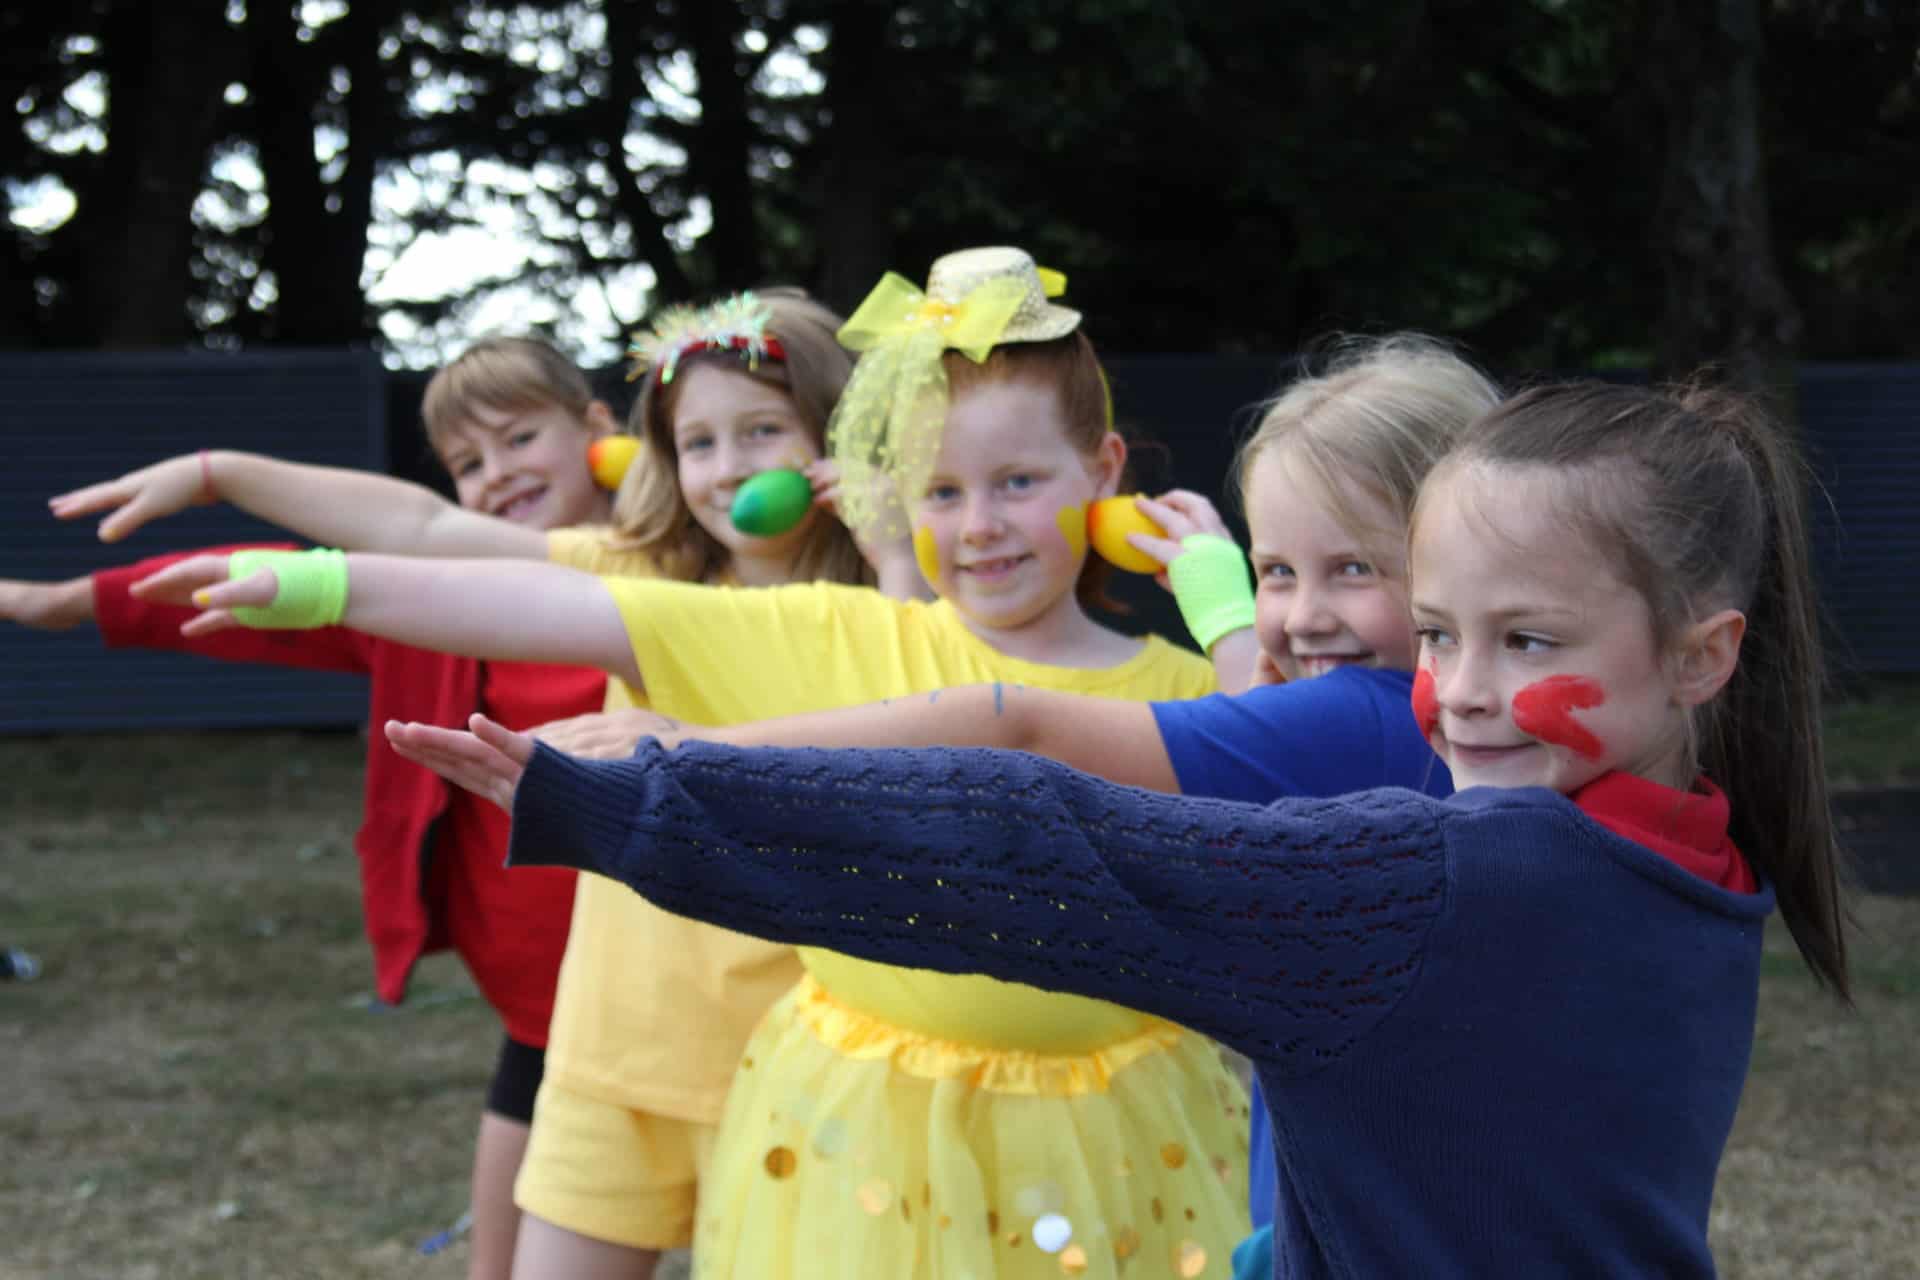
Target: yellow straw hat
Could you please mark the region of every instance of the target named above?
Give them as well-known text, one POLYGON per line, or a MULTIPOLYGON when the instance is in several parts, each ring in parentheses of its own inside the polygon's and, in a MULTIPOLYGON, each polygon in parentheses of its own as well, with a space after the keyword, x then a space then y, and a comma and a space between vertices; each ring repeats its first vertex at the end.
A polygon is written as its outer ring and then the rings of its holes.
POLYGON ((859 535, 880 541, 905 533, 904 501, 923 486, 937 456, 948 405, 947 378, 940 356, 949 349, 982 363, 997 345, 1055 340, 1075 332, 1082 314, 1049 300, 1064 292, 1065 276, 1037 265, 1027 252, 1011 246, 972 248, 944 255, 933 264, 924 293, 898 274, 888 272, 838 333, 842 344, 862 354, 828 425, 828 449, 841 474, 841 516, 859 535))

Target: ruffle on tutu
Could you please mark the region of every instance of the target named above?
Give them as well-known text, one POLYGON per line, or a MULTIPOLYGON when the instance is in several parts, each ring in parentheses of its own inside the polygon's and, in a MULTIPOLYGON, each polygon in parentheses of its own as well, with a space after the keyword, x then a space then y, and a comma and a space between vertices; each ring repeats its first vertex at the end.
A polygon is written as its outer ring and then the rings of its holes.
POLYGON ((1025 1050, 997 1049, 930 1036, 892 1024, 838 1001, 809 974, 799 984, 793 996, 795 1015, 825 1046, 848 1058, 862 1061, 887 1060, 896 1070, 927 1080, 959 1079, 974 1088, 996 1093, 1060 1097, 1108 1090, 1116 1073, 1147 1056, 1168 1050, 1189 1034, 1174 1024, 1143 1018, 1143 1029, 1120 1041, 1080 1054, 1048 1054, 1025 1050))
POLYGON ((1093 1054, 1076 1070, 1035 1067, 1046 1055, 1000 1052, 930 1039, 847 1009, 805 980, 767 1013, 743 1057, 702 1186, 694 1257, 696 1280, 837 1280, 850 1276, 911 1280, 1025 1280, 1071 1276, 1095 1280, 1231 1276, 1231 1249, 1247 1232, 1248 1099, 1238 1077, 1206 1039, 1164 1024, 1093 1054), (1043 1092, 1035 1083, 1078 1084, 1071 1091, 1043 1092), (988 1078, 1017 1085, 1003 1091, 975 1083, 988 1078))

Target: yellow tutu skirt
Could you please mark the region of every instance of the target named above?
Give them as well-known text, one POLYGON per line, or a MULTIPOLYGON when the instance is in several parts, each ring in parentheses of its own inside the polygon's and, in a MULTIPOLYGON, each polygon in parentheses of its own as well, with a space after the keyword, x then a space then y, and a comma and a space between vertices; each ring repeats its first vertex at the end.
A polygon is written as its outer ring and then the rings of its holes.
MULTIPOLYGON (((810 975, 765 1015, 739 1066, 701 1193, 694 1257, 698 1280, 872 1277, 888 1280, 1016 1280, 1027 1277, 1229 1277, 1231 1248, 1247 1234, 1248 1098, 1218 1050, 1202 1037, 1143 1015, 1128 1015, 1126 1038, 1070 1054, 987 1048, 913 1031, 836 1000, 810 975)), ((1092 1003, 998 983, 1026 1010, 1038 999, 1066 1002, 1065 1016, 1092 1003)))

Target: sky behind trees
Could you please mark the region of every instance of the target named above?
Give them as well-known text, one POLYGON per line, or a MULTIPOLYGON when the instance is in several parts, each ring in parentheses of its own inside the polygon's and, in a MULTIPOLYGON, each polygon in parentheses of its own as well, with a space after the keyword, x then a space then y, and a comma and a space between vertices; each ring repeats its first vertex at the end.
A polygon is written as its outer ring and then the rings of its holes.
POLYGON ((1019 242, 1062 271, 1111 350, 1286 351, 1326 329, 1428 328, 1507 368, 1718 362, 1749 383, 1795 358, 1919 355, 1920 6, 1845 0, 1396 0, 1339 13, 1305 0, 1203 7, 1163 0, 974 0, 879 5, 865 0, 549 0, 543 3, 79 0, 0 15, 1 64, 18 124, 0 152, 12 218, 0 275, 0 344, 17 347, 382 343, 391 363, 431 364, 483 329, 546 327, 584 361, 605 360, 649 304, 775 281, 802 283, 845 308, 886 268, 918 276, 939 252, 969 243, 1019 242))

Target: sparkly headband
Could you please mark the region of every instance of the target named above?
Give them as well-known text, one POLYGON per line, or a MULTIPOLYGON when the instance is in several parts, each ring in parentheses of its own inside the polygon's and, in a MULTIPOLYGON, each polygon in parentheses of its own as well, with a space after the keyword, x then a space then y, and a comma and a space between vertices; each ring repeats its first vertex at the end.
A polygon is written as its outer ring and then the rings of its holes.
POLYGON ((749 370, 757 369, 762 359, 784 361, 787 356, 779 339, 765 332, 771 313, 769 306, 748 290, 704 306, 676 305, 661 312, 649 330, 635 334, 627 354, 632 362, 627 378, 628 382, 658 374, 655 385, 670 384, 683 357, 702 351, 740 351, 749 370))

